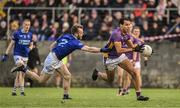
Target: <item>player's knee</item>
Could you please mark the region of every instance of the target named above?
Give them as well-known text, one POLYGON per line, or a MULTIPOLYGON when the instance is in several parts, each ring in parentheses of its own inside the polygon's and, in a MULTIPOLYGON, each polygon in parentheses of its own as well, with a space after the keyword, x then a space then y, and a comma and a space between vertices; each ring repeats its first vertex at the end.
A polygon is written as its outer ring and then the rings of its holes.
POLYGON ((135 69, 136 68, 131 68, 129 71, 129 73, 132 77, 133 78, 137 77, 137 73, 135 69))
POLYGON ((70 80, 71 78, 71 74, 69 73, 70 74, 65 74, 64 77, 65 80, 70 80))

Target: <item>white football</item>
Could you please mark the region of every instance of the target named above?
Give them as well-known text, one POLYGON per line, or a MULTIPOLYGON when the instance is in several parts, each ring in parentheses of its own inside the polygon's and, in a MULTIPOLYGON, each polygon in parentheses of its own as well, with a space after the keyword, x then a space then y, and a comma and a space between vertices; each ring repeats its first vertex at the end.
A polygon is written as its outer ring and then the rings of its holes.
POLYGON ((152 46, 146 45, 144 45, 144 49, 142 53, 143 53, 143 55, 147 57, 152 55, 153 51, 151 47, 152 46))

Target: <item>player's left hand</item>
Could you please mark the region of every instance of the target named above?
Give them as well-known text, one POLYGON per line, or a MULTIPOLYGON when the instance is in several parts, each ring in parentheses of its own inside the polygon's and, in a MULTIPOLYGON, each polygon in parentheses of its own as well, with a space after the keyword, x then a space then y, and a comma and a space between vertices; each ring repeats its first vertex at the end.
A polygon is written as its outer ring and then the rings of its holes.
POLYGON ((5 53, 1 58, 2 63, 3 62, 7 61, 8 57, 7 53, 6 55, 5 53))
POLYGON ((144 49, 144 45, 143 44, 141 45, 137 45, 133 50, 133 51, 142 53, 144 49))
POLYGON ((108 48, 104 48, 106 47, 102 48, 101 47, 100 52, 106 52, 104 53, 109 52, 113 49, 108 48))

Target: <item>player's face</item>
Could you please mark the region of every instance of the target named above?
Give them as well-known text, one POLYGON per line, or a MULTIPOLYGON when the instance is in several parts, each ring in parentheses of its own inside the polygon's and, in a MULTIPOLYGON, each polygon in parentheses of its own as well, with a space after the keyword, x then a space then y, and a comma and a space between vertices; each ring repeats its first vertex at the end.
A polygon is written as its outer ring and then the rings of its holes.
POLYGON ((134 29, 132 33, 136 36, 137 39, 140 35, 140 29, 134 29))
POLYGON ((131 21, 125 20, 123 25, 123 29, 125 33, 130 33, 132 26, 132 25, 131 21))
POLYGON ((30 21, 24 21, 23 24, 23 28, 25 32, 28 32, 30 28, 30 21))
POLYGON ((84 34, 84 32, 82 28, 78 28, 77 38, 79 39, 83 39, 82 38, 84 34))

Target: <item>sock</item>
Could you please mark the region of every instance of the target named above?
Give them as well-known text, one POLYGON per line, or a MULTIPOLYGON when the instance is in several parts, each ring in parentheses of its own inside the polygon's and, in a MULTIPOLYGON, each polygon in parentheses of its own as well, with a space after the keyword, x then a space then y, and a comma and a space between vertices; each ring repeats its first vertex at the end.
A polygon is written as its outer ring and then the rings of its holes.
POLYGON ((119 89, 118 93, 120 94, 122 90, 121 86, 118 87, 119 89))
POLYGON ((137 97, 141 96, 141 92, 140 91, 136 91, 136 95, 137 97))
POLYGON ((16 93, 17 86, 14 86, 12 92, 15 93, 16 93))
POLYGON ((128 87, 126 92, 129 92, 130 90, 130 86, 128 87))
POLYGON ((20 86, 20 91, 21 93, 24 92, 24 86, 20 86))
POLYGON ((126 93, 126 89, 124 87, 123 92, 124 93, 126 93))
POLYGON ((65 94, 64 93, 63 98, 67 99, 69 96, 68 94, 65 94))

